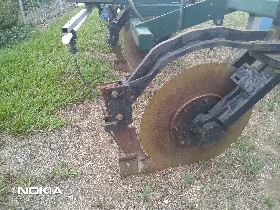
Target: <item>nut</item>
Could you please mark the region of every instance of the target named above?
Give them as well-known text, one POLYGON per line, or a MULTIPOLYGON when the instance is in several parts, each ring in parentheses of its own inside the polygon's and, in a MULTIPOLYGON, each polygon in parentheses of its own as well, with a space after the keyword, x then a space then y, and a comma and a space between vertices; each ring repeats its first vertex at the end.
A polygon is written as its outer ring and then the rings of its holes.
POLYGON ((116 91, 112 91, 111 94, 111 95, 113 98, 117 98, 119 95, 120 94, 116 91))

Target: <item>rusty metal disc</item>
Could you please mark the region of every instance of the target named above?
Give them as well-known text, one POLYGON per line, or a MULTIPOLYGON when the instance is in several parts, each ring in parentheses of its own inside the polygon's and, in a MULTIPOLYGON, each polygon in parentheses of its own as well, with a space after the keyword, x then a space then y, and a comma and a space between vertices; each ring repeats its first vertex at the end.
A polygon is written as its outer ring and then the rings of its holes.
POLYGON ((141 144, 146 154, 155 162, 166 167, 174 167, 180 165, 196 163, 201 160, 207 160, 223 152, 241 133, 250 118, 251 110, 244 115, 225 132, 221 138, 214 143, 209 145, 195 145, 195 137, 190 134, 186 125, 200 112, 205 113, 210 109, 223 97, 231 90, 233 89, 234 85, 230 78, 235 70, 235 68, 227 64, 210 63, 212 64, 205 64, 193 67, 184 71, 176 76, 168 82, 163 85, 161 89, 157 91, 148 104, 142 117, 140 131, 140 138, 141 144), (184 115, 185 122, 181 123, 186 128, 184 131, 184 142, 180 138, 183 134, 174 130, 174 125, 182 121, 181 115, 184 115))
POLYGON ((146 55, 147 55, 148 51, 142 50, 139 49, 134 39, 130 29, 127 27, 125 27, 124 30, 124 51, 125 57, 127 61, 134 70, 141 62, 146 55))

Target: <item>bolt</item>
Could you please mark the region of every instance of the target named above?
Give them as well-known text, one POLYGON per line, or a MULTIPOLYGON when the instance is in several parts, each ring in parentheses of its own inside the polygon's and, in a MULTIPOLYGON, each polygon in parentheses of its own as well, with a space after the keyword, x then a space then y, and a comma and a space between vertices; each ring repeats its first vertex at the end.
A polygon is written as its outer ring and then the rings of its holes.
POLYGON ((117 98, 119 95, 120 94, 116 91, 112 91, 111 94, 111 95, 113 98, 117 98))
POLYGON ((115 119, 118 119, 116 120, 121 121, 124 117, 125 116, 121 114, 117 114, 115 117, 115 119))

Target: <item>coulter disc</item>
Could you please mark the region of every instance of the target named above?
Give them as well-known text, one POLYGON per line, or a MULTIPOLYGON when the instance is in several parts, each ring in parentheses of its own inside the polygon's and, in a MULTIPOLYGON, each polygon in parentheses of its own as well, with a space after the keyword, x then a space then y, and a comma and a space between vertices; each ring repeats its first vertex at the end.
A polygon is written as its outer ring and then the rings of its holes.
POLYGON ((209 145, 201 145, 197 143, 197 137, 190 129, 189 124, 196 115, 200 113, 206 113, 223 97, 234 88, 234 83, 229 79, 236 69, 227 64, 210 63, 212 64, 205 64, 193 67, 182 72, 166 83, 157 91, 148 104, 142 117, 140 131, 140 138, 141 144, 146 154, 155 162, 166 167, 174 167, 179 165, 190 164, 209 159, 221 153, 234 142, 241 133, 250 118, 251 110, 246 113, 227 130, 221 138, 214 143, 209 145))
POLYGON ((124 51, 125 57, 127 61, 134 70, 141 62, 146 55, 147 55, 148 51, 142 50, 139 49, 134 39, 130 29, 128 28, 130 27, 124 27, 124 51))

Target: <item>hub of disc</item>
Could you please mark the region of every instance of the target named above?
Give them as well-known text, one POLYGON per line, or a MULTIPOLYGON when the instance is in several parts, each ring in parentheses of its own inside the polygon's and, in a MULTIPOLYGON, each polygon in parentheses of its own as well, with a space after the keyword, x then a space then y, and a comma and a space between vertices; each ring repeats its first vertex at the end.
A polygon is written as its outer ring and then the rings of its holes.
POLYGON ((203 95, 192 99, 183 104, 175 113, 172 120, 170 124, 171 134, 174 139, 174 140, 179 141, 182 145, 189 146, 201 146, 204 144, 200 140, 198 135, 193 132, 191 125, 192 120, 198 115, 201 114, 207 114, 207 112, 211 109, 220 101, 222 97, 215 94, 206 94, 208 95, 203 95))

